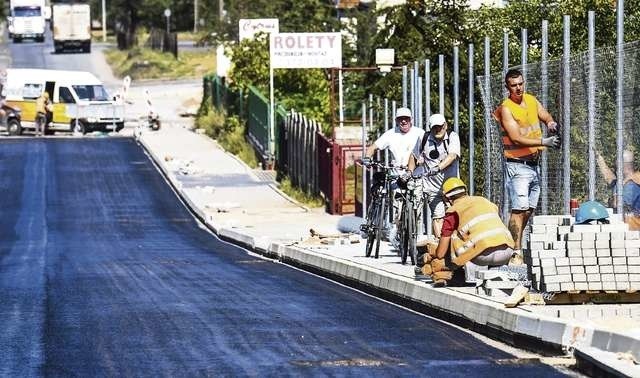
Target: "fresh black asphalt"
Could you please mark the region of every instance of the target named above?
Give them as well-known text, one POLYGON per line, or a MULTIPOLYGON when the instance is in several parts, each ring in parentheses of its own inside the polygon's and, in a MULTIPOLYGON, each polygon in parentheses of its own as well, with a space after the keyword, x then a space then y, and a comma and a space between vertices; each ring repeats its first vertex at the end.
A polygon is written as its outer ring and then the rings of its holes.
POLYGON ((518 359, 458 329, 386 303, 285 265, 255 257, 238 247, 220 241, 196 222, 133 139, 119 138, 45 139, 0 139, 0 376, 308 376, 554 376, 562 373, 535 360, 518 359))

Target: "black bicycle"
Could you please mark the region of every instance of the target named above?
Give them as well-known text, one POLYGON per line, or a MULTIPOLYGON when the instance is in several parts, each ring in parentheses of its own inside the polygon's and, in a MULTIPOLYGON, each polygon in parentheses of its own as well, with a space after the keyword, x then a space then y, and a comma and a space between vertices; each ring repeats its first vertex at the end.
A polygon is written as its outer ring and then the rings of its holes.
POLYGON ((401 185, 401 189, 400 194, 402 198, 402 205, 398 229, 400 245, 401 263, 406 265, 407 257, 410 256, 412 265, 415 265, 417 260, 417 250, 416 245, 418 233, 418 215, 421 210, 422 204, 422 180, 421 176, 415 176, 411 175, 405 180, 398 180, 401 185))
POLYGON ((375 245, 375 252, 374 257, 379 258, 380 241, 386 224, 385 219, 391 216, 393 203, 391 197, 392 191, 391 184, 397 179, 397 175, 393 171, 393 166, 384 164, 379 162, 363 162, 359 162, 366 167, 374 167, 378 169, 373 175, 373 180, 370 189, 370 203, 367 210, 366 217, 366 222, 359 227, 366 235, 367 240, 365 250, 366 257, 370 257, 373 251, 374 243, 375 245))

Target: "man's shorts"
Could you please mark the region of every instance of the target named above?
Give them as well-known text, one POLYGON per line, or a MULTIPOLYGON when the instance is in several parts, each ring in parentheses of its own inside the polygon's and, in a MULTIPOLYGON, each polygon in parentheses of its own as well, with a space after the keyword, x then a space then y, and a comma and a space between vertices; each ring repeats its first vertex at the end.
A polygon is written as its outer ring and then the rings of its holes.
POLYGON ((439 219, 444 218, 445 214, 445 206, 443 201, 442 192, 438 192, 424 191, 424 195, 425 201, 429 205, 431 217, 433 219, 439 219))
POLYGON ((540 188, 538 166, 530 166, 516 162, 506 162, 507 176, 507 186, 512 210, 527 210, 531 208, 536 208, 540 194, 540 188))

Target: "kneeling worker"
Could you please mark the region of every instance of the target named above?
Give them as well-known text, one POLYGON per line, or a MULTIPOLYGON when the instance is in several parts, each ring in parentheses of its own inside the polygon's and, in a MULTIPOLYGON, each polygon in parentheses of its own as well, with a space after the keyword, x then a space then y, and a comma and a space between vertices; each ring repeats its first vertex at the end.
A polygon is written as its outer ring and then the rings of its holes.
POLYGON ((497 206, 483 197, 467 195, 466 186, 463 181, 456 177, 451 177, 443 182, 442 189, 445 201, 451 205, 447 210, 443 222, 442 233, 437 247, 428 249, 421 262, 425 262, 421 272, 432 277, 435 286, 444 286, 452 277, 452 271, 463 266, 469 261, 481 266, 496 266, 507 265, 514 253, 513 249, 514 241, 511 234, 502 221, 499 215, 497 206))

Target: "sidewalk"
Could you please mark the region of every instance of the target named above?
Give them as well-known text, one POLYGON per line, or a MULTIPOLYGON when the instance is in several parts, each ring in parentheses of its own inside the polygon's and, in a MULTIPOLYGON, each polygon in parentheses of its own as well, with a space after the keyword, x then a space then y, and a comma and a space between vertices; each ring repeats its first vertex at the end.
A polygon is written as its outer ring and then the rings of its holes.
POLYGON ((400 258, 385 244, 379 259, 364 258, 364 241, 355 236, 356 243, 322 244, 310 237, 310 228, 322 233, 356 232, 361 219, 350 216, 333 216, 317 210, 308 210, 287 198, 277 190, 270 178, 252 170, 219 147, 214 141, 183 126, 165 125, 160 132, 138 131, 138 139, 182 198, 198 217, 221 237, 278 260, 325 276, 383 298, 460 325, 516 346, 535 350, 543 354, 559 355, 573 352, 579 366, 617 375, 640 376, 640 367, 633 362, 640 361, 640 304, 592 305, 521 305, 515 308, 505 308, 500 299, 477 294, 474 287, 446 288, 433 288, 430 283, 414 279, 413 266, 400 264, 400 258))

